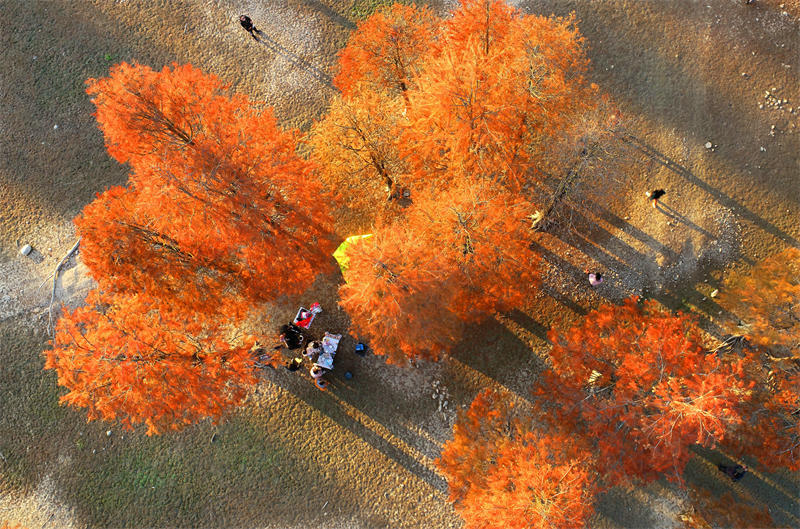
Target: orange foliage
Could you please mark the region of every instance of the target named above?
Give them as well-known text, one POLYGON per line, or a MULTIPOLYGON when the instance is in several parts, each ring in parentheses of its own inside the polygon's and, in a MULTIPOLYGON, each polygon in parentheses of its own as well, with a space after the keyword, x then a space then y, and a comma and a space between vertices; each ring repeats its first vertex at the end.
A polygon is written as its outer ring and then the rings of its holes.
POLYGON ((334 97, 326 116, 314 125, 307 139, 311 150, 311 158, 319 169, 318 174, 321 183, 336 194, 337 202, 364 216, 358 229, 367 229, 378 218, 387 218, 394 216, 393 203, 386 199, 397 197, 397 190, 407 184, 405 180, 406 165, 400 156, 397 144, 402 118, 400 109, 401 101, 390 97, 384 92, 360 90, 349 97, 334 97))
POLYGON ((139 423, 147 424, 149 434, 180 428, 204 418, 219 419, 225 411, 244 400, 247 387, 255 382, 250 350, 253 338, 238 346, 224 339, 225 328, 187 316, 182 318, 171 313, 161 313, 143 296, 105 295, 94 289, 87 297, 87 305, 65 314, 58 322, 52 350, 46 351, 45 369, 56 369, 59 384, 70 390, 60 401, 72 406, 88 408, 88 419, 118 420, 127 428, 139 423))
POLYGON ((610 484, 620 483, 627 475, 649 480, 657 478, 661 472, 669 471, 671 479, 678 479, 690 457, 689 448, 691 444, 712 445, 723 440, 731 429, 743 424, 737 404, 748 397, 752 385, 744 380, 742 361, 723 362, 718 356, 704 352, 700 332, 691 318, 683 314, 672 315, 660 309, 653 300, 638 306, 636 298, 629 298, 622 306, 604 305, 587 315, 580 323, 565 331, 551 330, 553 370, 545 375, 546 382, 535 391, 544 401, 557 402, 546 413, 548 420, 561 425, 568 424, 594 444, 603 473, 610 484))
POLYGON ((214 77, 185 64, 156 72, 145 66, 122 64, 112 68, 109 78, 88 80, 88 91, 97 107, 96 115, 111 156, 131 166, 130 188, 108 190, 77 219, 83 259, 105 292, 137 293, 143 288, 166 309, 171 306, 195 313, 214 313, 237 317, 254 303, 305 289, 317 273, 330 265, 333 247, 328 202, 312 176, 314 166, 297 155, 294 135, 280 130, 270 110, 260 110, 243 95, 233 94, 214 77))
POLYGON ((757 264, 747 276, 735 278, 721 293, 718 299, 719 304, 737 316, 742 321, 728 322, 728 331, 734 334, 743 334, 752 342, 770 351, 772 355, 780 358, 793 357, 800 360, 800 249, 791 247, 757 264))
POLYGON ((503 183, 516 192, 540 178, 535 173, 547 146, 544 140, 555 138, 577 117, 594 107, 598 98, 596 87, 585 82, 583 75, 589 64, 582 48, 583 41, 574 27, 574 19, 547 18, 523 14, 499 0, 464 0, 461 7, 443 24, 442 35, 435 52, 424 62, 418 83, 420 90, 411 94, 408 122, 402 142, 416 178, 429 181, 435 174, 478 175, 503 183))
POLYGON ((345 275, 347 283, 340 288, 341 305, 349 314, 356 332, 368 339, 376 353, 389 356, 389 362, 400 363, 408 357, 434 359, 451 348, 456 342, 464 322, 481 320, 499 310, 505 310, 522 302, 538 285, 538 256, 531 251, 528 241, 530 205, 522 199, 483 180, 477 180, 470 185, 465 184, 440 191, 432 189, 422 193, 403 218, 375 229, 375 236, 349 248, 350 266, 345 275))
POLYGON ((754 385, 752 396, 745 404, 745 411, 749 418, 745 426, 738 430, 736 439, 727 444, 729 448, 739 454, 747 453, 758 458, 767 467, 800 470, 800 249, 789 248, 756 265, 747 276, 734 278, 718 299, 720 304, 742 321, 728 322, 727 331, 744 335, 755 348, 746 347, 743 353, 748 377, 754 385))
POLYGON ((358 24, 358 28, 351 34, 346 47, 339 54, 339 73, 334 80, 334 85, 340 89, 345 96, 349 96, 358 91, 387 91, 394 95, 402 95, 407 99, 406 92, 412 87, 421 63, 433 44, 437 28, 437 19, 429 8, 399 4, 395 4, 387 8, 376 11, 373 15, 358 24), (365 83, 361 88, 355 88, 358 83, 365 83))
POLYGON ((324 167, 323 181, 368 218, 374 219, 395 211, 376 211, 374 204, 387 194, 380 191, 387 188, 391 199, 407 188, 413 195, 435 183, 440 188, 477 176, 506 185, 511 191, 532 196, 530 192, 558 157, 552 154, 553 149, 570 151, 561 169, 571 166, 588 141, 586 127, 609 121, 595 115, 601 98, 596 86, 583 79, 589 63, 573 18, 549 18, 527 15, 498 0, 465 0, 448 20, 435 20, 428 10, 398 5, 376 14, 359 26, 342 52, 337 82, 344 93, 332 103, 331 113, 316 125, 310 139, 314 160, 324 167))
POLYGON ((737 454, 755 457, 766 467, 775 470, 784 468, 796 471, 800 470, 800 368, 794 363, 775 362, 765 355, 756 350, 745 350, 744 359, 746 376, 753 388, 748 399, 740 404, 743 413, 747 419, 724 444, 728 449, 737 454))
POLYGON ((447 478, 451 498, 469 529, 518 528, 581 528, 592 511, 591 498, 594 490, 592 458, 581 442, 554 433, 539 433, 532 430, 530 417, 517 411, 507 396, 485 389, 477 396, 468 410, 461 413, 454 426, 454 439, 446 443, 436 464, 447 478))

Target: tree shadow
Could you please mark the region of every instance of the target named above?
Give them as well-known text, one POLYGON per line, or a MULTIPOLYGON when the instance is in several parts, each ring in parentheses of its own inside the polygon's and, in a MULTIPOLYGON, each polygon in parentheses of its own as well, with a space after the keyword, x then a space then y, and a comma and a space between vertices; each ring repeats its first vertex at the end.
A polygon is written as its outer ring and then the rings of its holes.
POLYGON ((621 132, 616 136, 621 140, 631 145, 656 162, 708 193, 719 203, 732 211, 739 216, 751 222, 766 232, 783 241, 794 246, 800 246, 800 241, 790 235, 773 224, 767 221, 746 207, 698 177, 682 165, 678 163, 645 141, 633 134, 626 132, 621 132))
POLYGON ((276 54, 289 62, 295 67, 300 69, 322 84, 334 91, 338 92, 332 82, 332 78, 326 73, 314 65, 308 60, 296 54, 284 46, 268 35, 264 34, 263 32, 259 32, 257 41, 276 54))
POLYGON ((619 527, 629 529, 639 529, 649 527, 658 527, 664 522, 663 517, 653 510, 652 506, 635 495, 633 491, 624 489, 620 487, 615 487, 601 494, 596 498, 595 505, 596 513, 609 519, 619 527))
POLYGON ((323 14, 337 24, 344 28, 351 30, 356 29, 356 24, 351 20, 345 17, 317 0, 297 0, 300 2, 305 4, 310 8, 323 14))
MULTIPOLYGON (((319 391, 310 380, 299 377, 294 382, 280 384, 284 389, 309 406, 319 411, 343 428, 353 433, 373 448, 437 490, 443 493, 448 489, 445 479, 418 461, 411 455, 397 446, 353 415, 353 410, 348 410, 339 400, 346 402, 369 417, 363 409, 353 404, 354 385, 340 378, 335 370, 326 377, 330 382, 327 392, 319 391)), ((376 383, 370 384, 363 375, 359 377, 360 392, 366 392, 374 397, 377 391, 381 391, 382 398, 389 402, 403 402, 403 396, 395 394, 391 389, 376 383), (371 385, 373 391, 368 391, 371 385)), ((385 423, 377 421, 384 427, 388 427, 385 423)), ((412 444, 420 440, 416 439, 409 442, 412 444)), ((391 434, 397 434, 389 430, 391 434)), ((404 435, 398 435, 401 439, 404 435)))
POLYGON ((762 465, 754 458, 747 458, 741 462, 735 460, 718 450, 696 445, 690 447, 695 456, 689 462, 684 472, 685 481, 692 486, 706 488, 717 494, 731 492, 744 501, 758 500, 768 506, 770 513, 780 527, 788 527, 797 526, 800 521, 800 489, 795 482, 793 488, 791 480, 787 483, 782 475, 762 471, 762 465), (718 464, 732 465, 746 463, 750 469, 739 481, 735 482, 716 468, 718 464))

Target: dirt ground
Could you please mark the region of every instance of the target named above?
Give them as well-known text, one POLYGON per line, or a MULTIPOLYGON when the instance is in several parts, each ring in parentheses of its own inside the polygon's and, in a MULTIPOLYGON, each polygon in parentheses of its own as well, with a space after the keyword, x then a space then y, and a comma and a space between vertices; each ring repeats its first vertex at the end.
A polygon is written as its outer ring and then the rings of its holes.
MULTIPOLYGON (((736 0, 537 0, 518 4, 525 12, 563 15, 575 10, 593 62, 592 78, 619 103, 633 164, 618 195, 622 206, 575 211, 579 231, 538 238, 546 263, 544 289, 529 306, 469 330, 457 355, 439 364, 404 370, 352 354, 353 338, 343 340, 332 389, 322 394, 305 379, 282 370, 267 372, 247 404, 223 425, 200 424, 179 434, 151 438, 107 424, 86 424, 84 414, 58 406, 55 376, 42 372, 50 292, 47 277, 75 240, 71 220, 98 191, 125 181, 125 170, 107 157, 82 85, 86 78, 104 75, 112 63, 134 60, 158 68, 172 62, 190 62, 255 98, 269 103, 286 126, 305 127, 326 108, 336 51, 343 46, 358 17, 375 5, 366 0, 116 0, 0 0, 0 518, 30 527, 71 527, 458 528, 462 523, 446 501, 445 483, 432 464, 449 435, 456 411, 485 386, 503 387, 525 398, 540 369, 546 329, 555 321, 577 317, 604 299, 617 300, 634 293, 655 297, 669 306, 698 310, 712 333, 719 308, 708 295, 728 273, 798 242, 800 235, 800 147, 798 123, 800 108, 800 7, 797 0, 756 0, 752 6, 736 0), (248 13, 268 38, 256 44, 236 23, 239 13, 248 13), (595 292, 584 289, 584 267, 601 267, 609 279, 595 292), (652 211, 642 193, 653 186, 668 190, 661 209, 652 211), (28 258, 16 252, 26 242, 35 249, 28 258), (349 368, 356 376, 349 382, 340 375, 349 368)), ((725 455, 699 450, 684 476, 689 482, 736 493, 742 500, 767 504, 780 526, 800 526, 800 479, 797 475, 752 473, 736 485, 720 478, 713 465, 725 455)), ((674 527, 683 499, 673 487, 661 481, 644 489, 616 490, 601 497, 592 527, 674 527)), ((347 318, 335 305, 338 276, 321 278, 304 296, 270 305, 258 324, 266 330, 304 303, 319 300, 325 310, 313 327, 346 332, 347 318)), ((79 261, 72 261, 58 286, 57 300, 78 303, 91 283, 79 261)))

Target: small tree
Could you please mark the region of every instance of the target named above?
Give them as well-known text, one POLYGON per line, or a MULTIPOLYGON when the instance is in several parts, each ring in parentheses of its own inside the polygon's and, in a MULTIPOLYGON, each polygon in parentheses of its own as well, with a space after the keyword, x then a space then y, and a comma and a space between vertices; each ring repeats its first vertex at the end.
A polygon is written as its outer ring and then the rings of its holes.
POLYGON ((319 169, 319 177, 322 184, 335 193, 339 203, 360 217, 359 229, 368 229, 377 218, 392 218, 397 212, 396 202, 391 200, 399 197, 400 191, 405 184, 406 164, 400 156, 397 144, 403 119, 399 106, 403 105, 398 99, 389 97, 385 92, 363 89, 352 95, 335 97, 325 117, 314 125, 308 137, 311 158, 319 169))
POLYGON ((468 411, 460 413, 454 427, 454 439, 445 444, 437 465, 447 478, 451 499, 469 529, 512 528, 581 528, 592 513, 592 495, 594 488, 592 456, 580 440, 570 439, 560 434, 537 432, 533 430, 531 417, 516 410, 508 397, 486 389, 475 398, 468 411))
POLYGON ((800 470, 800 249, 788 248, 756 265, 748 275, 735 277, 723 290, 718 299, 720 304, 735 316, 735 320, 726 322, 726 329, 733 334, 744 336, 748 341, 742 353, 748 378, 753 386, 751 397, 745 404, 746 422, 737 432, 737 437, 725 446, 737 453, 755 456, 767 467, 800 470))
POLYGON ((237 346, 223 337, 228 331, 188 316, 181 318, 172 313, 161 313, 146 296, 105 295, 94 289, 87 297, 87 305, 66 313, 58 322, 52 350, 46 351, 45 369, 55 369, 59 383, 70 391, 59 399, 69 405, 88 409, 88 419, 119 420, 125 428, 144 423, 150 436, 170 429, 176 430, 204 418, 218 419, 229 409, 242 401, 249 386, 256 381, 249 351, 253 344, 252 337, 237 346))
POLYGON ((317 273, 330 265, 333 246, 327 200, 312 175, 314 166, 297 155, 294 134, 280 131, 270 110, 260 110, 244 96, 233 94, 216 78, 185 64, 156 72, 145 66, 122 64, 112 68, 109 78, 88 80, 88 90, 97 108, 96 115, 111 156, 132 167, 129 190, 112 189, 85 210, 76 222, 82 241, 82 257, 103 290, 135 294, 146 284, 149 298, 160 301, 162 310, 173 308, 238 317, 252 304, 306 288, 317 273))
POLYGON ((536 389, 547 419, 556 424, 568 426, 594 444, 602 474, 610 484, 616 484, 631 476, 646 480, 656 479, 661 472, 669 471, 668 477, 678 480, 690 456, 689 448, 692 444, 713 445, 725 439, 731 430, 742 424, 739 402, 749 397, 749 383, 745 380, 742 361, 723 362, 717 355, 705 353, 700 332, 692 318, 684 314, 673 315, 659 308, 654 300, 638 305, 636 298, 628 298, 622 306, 604 305, 586 315, 580 323, 563 331, 553 329, 549 332, 553 370, 545 374, 546 383, 536 389))
POLYGON ((435 42, 438 20, 429 8, 398 4, 377 11, 365 21, 359 23, 357 30, 352 33, 345 48, 339 53, 339 72, 333 83, 347 96, 366 91, 383 92, 402 97, 408 105, 408 91, 413 88, 421 63, 430 52, 435 42))
POLYGON ((722 291, 718 299, 718 303, 740 319, 726 322, 728 331, 734 334, 744 335, 750 341, 768 352, 778 360, 784 359, 800 361, 800 249, 790 247, 756 265, 748 275, 735 277, 722 291))

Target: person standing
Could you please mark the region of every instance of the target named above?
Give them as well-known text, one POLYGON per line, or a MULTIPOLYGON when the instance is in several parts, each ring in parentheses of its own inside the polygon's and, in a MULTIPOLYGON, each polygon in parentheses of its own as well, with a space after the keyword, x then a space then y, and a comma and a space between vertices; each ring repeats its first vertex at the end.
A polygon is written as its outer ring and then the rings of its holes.
POLYGON ((252 21, 249 16, 245 15, 240 15, 239 20, 241 25, 244 29, 250 33, 254 40, 259 41, 259 38, 255 35, 263 33, 255 27, 252 21))
POLYGON ((663 189, 657 189, 652 191, 648 191, 644 194, 652 201, 652 207, 655 209, 657 206, 658 200, 663 197, 667 192, 663 189))

